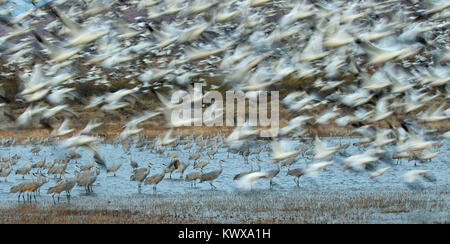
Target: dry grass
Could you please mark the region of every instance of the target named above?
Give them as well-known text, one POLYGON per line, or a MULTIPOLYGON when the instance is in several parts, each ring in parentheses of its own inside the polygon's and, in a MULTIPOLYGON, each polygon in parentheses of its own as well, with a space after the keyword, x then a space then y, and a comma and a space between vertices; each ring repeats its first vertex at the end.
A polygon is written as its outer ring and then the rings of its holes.
POLYGON ((106 199, 82 199, 74 198, 71 204, 53 204, 50 199, 36 204, 20 204, 13 202, 7 202, 0 213, 0 223, 49 223, 53 224, 68 223, 200 223, 371 223, 450 223, 448 200, 448 190, 425 192, 409 192, 387 191, 347 193, 341 192, 307 192, 283 193, 265 192, 243 193, 212 193, 173 195, 139 195, 106 199))

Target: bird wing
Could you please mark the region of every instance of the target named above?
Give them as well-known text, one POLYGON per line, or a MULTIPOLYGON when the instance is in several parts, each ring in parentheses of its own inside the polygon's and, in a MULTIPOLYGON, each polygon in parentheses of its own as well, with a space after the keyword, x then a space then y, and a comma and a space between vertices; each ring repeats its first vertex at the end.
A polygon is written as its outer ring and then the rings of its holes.
POLYGON ((71 20, 64 14, 63 14, 57 9, 53 7, 50 7, 51 12, 63 22, 63 24, 73 32, 77 33, 81 32, 81 28, 75 23, 71 20))
POLYGON ((94 154, 93 156, 96 163, 100 165, 101 166, 106 169, 107 167, 106 163, 105 162, 97 151, 92 145, 88 144, 83 146, 89 151, 94 154))

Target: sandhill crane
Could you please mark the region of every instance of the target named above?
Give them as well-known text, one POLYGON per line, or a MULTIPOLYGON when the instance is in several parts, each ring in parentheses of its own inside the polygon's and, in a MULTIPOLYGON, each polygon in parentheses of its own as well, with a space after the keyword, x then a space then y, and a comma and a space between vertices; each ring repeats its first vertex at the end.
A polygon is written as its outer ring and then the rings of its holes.
POLYGON ((194 154, 190 154, 188 158, 188 160, 194 160, 194 163, 202 156, 198 153, 192 153, 194 154))
POLYGON ((40 196, 40 188, 45 184, 49 182, 49 179, 47 178, 48 177, 42 174, 39 174, 35 180, 35 182, 37 185, 36 191, 39 193, 40 196))
POLYGON ((10 158, 9 163, 13 166, 17 164, 19 158, 12 156, 14 157, 10 158))
POLYGON ((130 180, 139 182, 138 187, 138 193, 141 193, 141 187, 142 183, 148 175, 150 173, 151 163, 148 163, 147 167, 145 168, 139 168, 134 170, 132 175, 130 176, 130 180))
POLYGON ((130 166, 134 169, 138 168, 139 167, 138 163, 130 159, 130 166))
POLYGON ((86 164, 79 166, 77 162, 75 165, 75 167, 80 169, 80 171, 87 171, 94 167, 96 167, 96 163, 94 162, 93 162, 89 164, 86 164))
POLYGON ((296 181, 294 178, 294 183, 295 181, 297 185, 299 188, 299 179, 303 174, 304 176, 304 169, 302 168, 295 168, 297 169, 292 169, 288 170, 287 174, 285 175, 292 176, 296 177, 296 181))
POLYGON ((213 158, 214 155, 218 152, 218 148, 215 149, 207 152, 207 154, 210 159, 213 158))
POLYGON ((170 174, 169 177, 171 180, 171 175, 177 168, 178 163, 179 165, 179 160, 174 160, 169 164, 167 165, 163 163, 162 165, 165 166, 165 173, 169 173, 170 174))
POLYGON ((155 147, 155 143, 150 143, 152 144, 148 144, 146 147, 147 150, 153 151, 155 147))
POLYGON ((219 170, 212 171, 207 173, 202 173, 200 177, 200 183, 201 183, 205 181, 209 181, 211 186, 211 187, 216 188, 212 183, 215 179, 217 179, 222 172, 223 171, 222 164, 223 160, 220 160, 219 163, 219 170))
POLYGON ((202 172, 204 167, 209 164, 209 161, 203 161, 196 163, 194 162, 193 168, 195 169, 199 169, 200 171, 201 172, 202 172))
POLYGON ((250 153, 256 155, 259 159, 259 156, 263 149, 263 147, 262 147, 255 149, 250 153))
POLYGON ((41 148, 35 147, 31 149, 31 152, 34 154, 38 154, 40 152, 41 148))
POLYGON ((32 181, 26 181, 13 186, 10 189, 10 193, 19 193, 18 197, 18 201, 20 201, 20 195, 22 195, 24 203, 25 201, 24 190, 23 190, 26 185, 32 183, 32 181))
POLYGON ((12 167, 10 163, 6 164, 2 164, 2 167, 0 169, 0 177, 5 178, 5 182, 7 182, 7 178, 10 174, 12 170, 12 167), (3 165, 6 165, 4 168, 3 165))
POLYGON ((184 172, 190 164, 188 163, 184 163, 178 160, 176 164, 175 165, 177 172, 181 173, 180 174, 180 179, 184 178, 183 177, 184 172))
POLYGON ((234 148, 228 148, 227 151, 227 156, 229 159, 229 154, 232 153, 233 154, 237 154, 238 152, 238 150, 234 148))
POLYGON ((282 162, 280 164, 281 167, 286 167, 290 168, 289 167, 296 162, 295 159, 296 158, 291 158, 286 160, 285 160, 282 162))
POLYGON ((185 145, 185 149, 189 151, 192 149, 193 145, 193 143, 185 145))
POLYGON ((50 161, 46 163, 43 167, 43 169, 47 169, 47 170, 53 167, 55 163, 55 161, 50 161))
POLYGON ((89 170, 80 172, 75 175, 76 176, 77 184, 80 186, 84 186, 86 191, 86 193, 93 192, 92 186, 93 184, 96 180, 99 173, 98 168, 94 167, 89 170))
POLYGON ((165 171, 163 168, 162 173, 154 175, 151 176, 145 179, 144 184, 147 185, 154 185, 153 188, 154 191, 156 191, 156 187, 158 183, 160 183, 163 179, 165 175, 165 171))
POLYGON ((30 203, 33 196, 33 192, 34 194, 35 201, 37 201, 36 196, 36 192, 39 187, 43 184, 40 178, 37 179, 35 179, 24 182, 14 186, 10 188, 10 193, 14 193, 19 192, 18 200, 20 199, 20 195, 22 194, 24 202, 25 202, 24 194, 27 193, 27 198, 29 199, 30 203))
POLYGON ((125 152, 129 152, 131 145, 130 143, 124 143, 122 144, 122 148, 125 152))
POLYGON ((308 148, 306 145, 302 144, 298 145, 296 148, 295 146, 295 150, 296 150, 302 153, 303 157, 304 157, 305 152, 309 149, 308 148))
POLYGON ((52 194, 53 201, 55 202, 54 195, 57 194, 58 194, 58 201, 59 203, 61 191, 62 192, 65 191, 69 203, 71 194, 70 193, 73 188, 77 182, 77 179, 74 177, 70 177, 72 178, 67 178, 63 179, 56 183, 56 185, 48 189, 47 194, 52 194))
POLYGON ((66 172, 67 164, 63 164, 65 165, 55 165, 47 171, 47 174, 50 175, 55 175, 55 178, 58 174, 60 179, 61 177, 62 179, 62 174, 63 176, 66 172))
POLYGON ((33 164, 32 164, 31 168, 33 169, 35 168, 39 169, 39 172, 43 167, 44 169, 44 167, 46 163, 46 159, 45 157, 43 161, 39 161, 33 164))
POLYGON ((185 180, 186 181, 192 182, 191 183, 191 187, 196 185, 196 180, 199 179, 200 179, 202 172, 200 171, 193 171, 195 172, 191 172, 187 174, 186 173, 185 180))
POLYGON ((249 162, 249 158, 250 152, 248 147, 247 149, 239 151, 239 154, 243 156, 247 163, 249 162))
POLYGON ((115 164, 111 166, 110 165, 107 169, 107 173, 111 172, 115 173, 114 174, 115 177, 116 175, 117 170, 121 167, 122 163, 119 163, 115 164))
POLYGON ((270 188, 272 188, 273 185, 272 180, 275 177, 279 174, 280 170, 280 166, 281 165, 277 164, 277 168, 269 171, 264 172, 266 173, 266 176, 263 177, 269 179, 270 188))
POLYGON ((175 151, 171 152, 170 151, 167 155, 168 158, 175 158, 179 157, 179 152, 175 151))
MULTIPOLYGON (((32 195, 32 193, 36 190, 38 186, 34 180, 30 180, 11 187, 10 192, 11 193, 19 193, 18 199, 19 201, 20 197, 21 193, 24 201, 25 203, 25 193, 27 193, 27 197, 31 203, 32 195)), ((36 195, 34 195, 35 200, 36 202, 36 195)))
POLYGON ((75 160, 73 159, 78 159, 82 157, 82 155, 78 153, 74 152, 70 152, 69 156, 67 157, 70 159, 75 160))
POLYGON ((29 162, 27 163, 23 166, 20 168, 16 170, 15 174, 18 175, 16 174, 20 174, 22 175, 22 179, 24 179, 24 176, 30 172, 32 166, 32 162, 29 162))

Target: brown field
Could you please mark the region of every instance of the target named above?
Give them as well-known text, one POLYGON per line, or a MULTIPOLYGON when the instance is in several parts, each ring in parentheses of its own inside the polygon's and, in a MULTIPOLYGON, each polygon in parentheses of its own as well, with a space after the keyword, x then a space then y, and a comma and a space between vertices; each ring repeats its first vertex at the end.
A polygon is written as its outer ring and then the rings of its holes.
POLYGON ((421 192, 403 191, 344 192, 306 192, 301 189, 297 192, 291 192, 279 193, 275 192, 231 193, 216 192, 178 195, 138 195, 105 199, 94 197, 82 198, 74 197, 69 205, 64 197, 60 203, 54 204, 50 197, 37 203, 18 203, 14 201, 6 201, 2 203, 0 214, 0 223, 27 223, 31 224, 44 223, 53 224, 78 223, 106 223, 110 224, 125 223, 150 223, 154 224, 167 223, 287 223, 450 223, 450 211, 448 203, 449 193, 448 189, 436 190, 429 190, 421 192))
MULTIPOLYGON (((36 138, 47 138, 50 136, 51 130, 40 128, 22 129, 12 128, 8 129, 0 129, 0 137, 7 137, 17 138, 19 142, 29 137, 36 138)), ((350 137, 358 135, 352 132, 354 128, 350 127, 342 127, 335 125, 317 125, 309 127, 306 136, 312 136, 316 135, 323 136, 341 136, 350 137)), ((174 130, 174 135, 181 135, 185 136, 193 134, 196 135, 215 135, 219 133, 225 136, 229 135, 235 127, 228 127, 224 126, 220 127, 195 127, 179 127, 174 130)), ((123 126, 118 122, 110 122, 96 130, 94 134, 106 139, 108 143, 114 138, 115 138, 123 131, 123 126)), ((155 123, 151 123, 144 126, 144 130, 140 134, 142 137, 153 138, 161 135, 169 129, 164 126, 155 123)), ((450 123, 446 120, 444 121, 425 124, 427 127, 435 129, 437 133, 443 133, 449 130, 450 123)), ((78 126, 75 131, 68 135, 60 138, 61 139, 67 138, 78 133, 84 127, 78 126)), ((381 122, 380 124, 385 124, 381 127, 387 127, 386 123, 381 122)), ((399 122, 394 122, 395 124, 399 122)))

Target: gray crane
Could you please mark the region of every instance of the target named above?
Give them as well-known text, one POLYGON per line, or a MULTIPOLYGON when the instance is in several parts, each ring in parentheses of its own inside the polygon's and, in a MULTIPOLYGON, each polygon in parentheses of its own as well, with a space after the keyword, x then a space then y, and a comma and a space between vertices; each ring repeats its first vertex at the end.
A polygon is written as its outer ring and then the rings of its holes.
POLYGON ((212 184, 215 179, 217 179, 222 172, 223 171, 222 164, 223 160, 220 160, 219 163, 219 170, 217 170, 205 173, 202 173, 200 177, 200 183, 207 181, 209 181, 212 188, 217 188, 212 184))
POLYGON ((272 170, 270 170, 266 172, 267 176, 263 177, 269 179, 270 188, 272 188, 273 184, 272 179, 278 175, 280 171, 280 166, 277 162, 277 168, 272 170))
POLYGON ((288 170, 287 174, 285 175, 293 176, 297 178, 295 180, 294 178, 294 183, 295 181, 297 185, 299 188, 299 178, 305 173, 303 168, 295 168, 297 169, 292 169, 288 170))
POLYGON ((138 193, 141 193, 141 187, 142 183, 148 175, 150 173, 151 163, 148 163, 147 167, 143 168, 139 168, 134 170, 132 175, 130 176, 130 180, 139 182, 138 187, 138 193))
POLYGON ((164 178, 165 174, 165 170, 163 168, 162 173, 154 175, 151 176, 145 179, 144 184, 147 185, 153 185, 153 190, 156 191, 157 184, 161 182, 164 178))
POLYGON ((58 203, 60 200, 60 196, 61 192, 65 191, 68 202, 70 202, 70 198, 71 194, 70 193, 73 188, 77 182, 77 178, 72 177, 70 178, 66 178, 61 180, 57 182, 55 186, 49 188, 47 192, 47 194, 52 194, 53 201, 55 202, 55 197, 54 199, 55 194, 58 194, 58 203))

